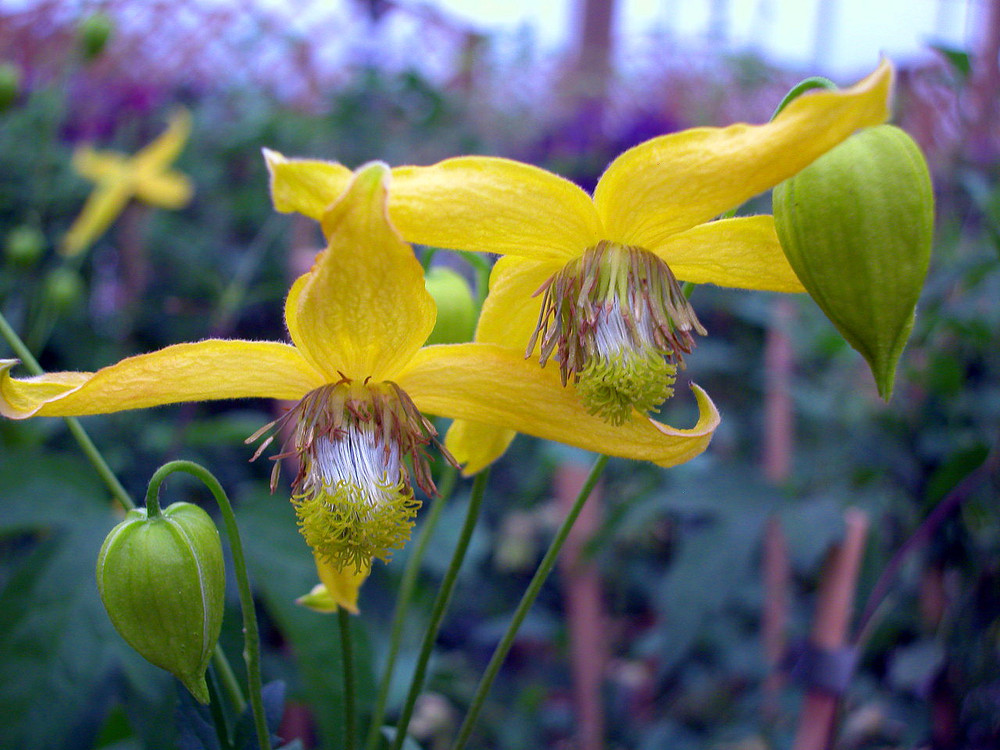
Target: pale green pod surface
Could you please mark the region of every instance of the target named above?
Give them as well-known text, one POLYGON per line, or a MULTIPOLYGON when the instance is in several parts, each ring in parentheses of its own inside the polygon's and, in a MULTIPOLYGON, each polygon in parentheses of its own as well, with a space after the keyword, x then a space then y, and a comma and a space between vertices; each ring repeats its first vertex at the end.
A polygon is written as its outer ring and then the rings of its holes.
POLYGON ((867 359, 882 399, 890 399, 898 361, 912 329, 916 305, 928 270, 933 236, 934 202, 929 170, 918 146, 903 130, 891 125, 879 125, 855 135, 773 190, 773 211, 779 239, 786 256, 808 292, 849 343, 867 359))
POLYGON ((208 703, 209 697, 205 673, 220 633, 224 602, 225 576, 221 543, 216 526, 204 510, 189 503, 173 503, 156 518, 148 518, 145 509, 135 509, 109 533, 99 553, 96 573, 99 592, 113 625, 123 638, 148 661, 173 673, 201 703, 208 703))
POLYGON ((477 318, 476 306, 471 289, 465 278, 452 269, 440 266, 434 266, 427 271, 425 277, 425 286, 437 304, 437 316, 434 327, 426 343, 435 344, 464 343, 472 340, 477 318))

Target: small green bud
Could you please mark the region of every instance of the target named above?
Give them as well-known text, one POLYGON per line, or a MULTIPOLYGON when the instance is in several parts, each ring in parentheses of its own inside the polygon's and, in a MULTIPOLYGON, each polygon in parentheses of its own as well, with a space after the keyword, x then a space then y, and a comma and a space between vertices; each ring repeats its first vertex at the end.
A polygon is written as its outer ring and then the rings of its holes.
POLYGON ((11 63, 5 62, 0 64, 0 112, 5 111, 15 102, 21 91, 21 70, 15 65, 11 63))
POLYGON ((916 304, 928 270, 933 236, 934 202, 929 170, 918 146, 901 128, 882 124, 855 135, 773 190, 773 209, 777 232, 784 253, 808 292, 849 343, 866 358, 884 400, 891 398, 897 363, 912 330, 916 304))
POLYGON ((99 553, 96 572, 98 588, 109 617, 119 634, 148 661, 174 674, 200 703, 208 703, 209 697, 205 673, 220 633, 224 602, 225 576, 221 544, 217 528, 207 513, 196 505, 179 502, 171 505, 155 518, 148 518, 146 509, 134 509, 108 535, 99 553))
POLYGON ((78 303, 83 293, 84 283, 80 276, 75 270, 64 267, 59 267, 52 270, 44 280, 44 295, 57 310, 64 311, 72 308, 78 303))
POLYGON ((477 318, 477 310, 471 289, 466 279, 450 268, 435 265, 427 271, 425 277, 425 286, 437 304, 437 318, 433 329, 426 343, 433 344, 464 343, 472 340, 477 318))
POLYGON ((81 21, 77 30, 79 46, 83 57, 86 61, 91 61, 102 53, 113 30, 113 22, 107 14, 99 12, 91 15, 81 21))
POLYGON ((35 265, 40 258, 45 248, 45 238, 39 229, 30 225, 21 225, 9 232, 6 238, 4 247, 6 260, 13 265, 20 268, 29 268, 35 265))

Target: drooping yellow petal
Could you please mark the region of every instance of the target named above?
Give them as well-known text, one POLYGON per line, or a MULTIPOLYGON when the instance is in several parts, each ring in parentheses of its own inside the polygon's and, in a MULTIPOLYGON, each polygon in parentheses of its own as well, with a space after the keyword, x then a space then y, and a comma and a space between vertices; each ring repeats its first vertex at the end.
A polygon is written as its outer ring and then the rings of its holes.
POLYGON ((696 128, 655 138, 626 151, 610 165, 595 189, 594 201, 612 242, 648 247, 661 245, 669 235, 703 223, 792 176, 860 128, 883 123, 889 116, 889 96, 893 74, 892 65, 884 59, 875 72, 848 90, 810 92, 792 101, 773 122, 756 126, 737 124, 723 128, 696 128))
POLYGON ((160 136, 137 152, 133 158, 137 169, 153 172, 160 171, 176 160, 183 149, 190 134, 191 128, 191 116, 188 110, 181 108, 176 110, 171 116, 166 129, 160 136))
POLYGON ((170 170, 160 173, 141 174, 137 176, 135 187, 136 196, 141 200, 149 204, 172 210, 182 208, 188 204, 193 194, 193 185, 186 175, 174 170, 170 170))
MULTIPOLYGON (((651 461, 662 466, 671 466, 687 461, 705 450, 719 421, 719 414, 706 393, 692 384, 700 411, 699 421, 692 429, 678 429, 654 421, 636 412, 631 422, 615 427, 585 412, 573 387, 562 387, 557 367, 541 368, 518 353, 492 344, 474 343, 424 347, 396 380, 422 412, 491 424, 608 455, 651 461)), ((474 456, 475 447, 456 445, 459 451, 474 456)))
POLYGON ((394 169, 390 195, 390 217, 406 241, 452 249, 480 251, 542 259, 568 258, 577 255, 601 238, 600 223, 589 196, 575 184, 540 168, 507 159, 491 157, 457 157, 427 167, 407 166, 394 169))
POLYGON ((650 248, 668 264, 679 280, 697 283, 709 283, 737 288, 797 293, 805 290, 783 253, 777 237, 773 217, 768 214, 709 222, 671 236, 658 247, 650 248))
POLYGON ((264 148, 263 153, 270 175, 270 184, 272 200, 276 210, 285 213, 297 212, 321 222, 326 211, 342 194, 352 179, 352 171, 342 164, 317 160, 289 159, 278 152, 264 148))
POLYGON ((127 178, 113 181, 109 180, 98 185, 89 196, 81 211, 62 240, 60 247, 61 253, 67 256, 73 256, 83 251, 104 233, 125 207, 132 194, 132 184, 127 178))
POLYGON ((445 440, 445 446, 462 466, 463 474, 470 476, 476 474, 502 456, 518 433, 513 430, 485 423, 461 419, 453 421, 448 429, 445 440))
POLYGON ((0 360, 0 415, 16 419, 38 416, 75 416, 115 412, 181 402, 254 397, 295 400, 327 381, 322 373, 311 367, 293 347, 283 343, 230 340, 206 340, 200 342, 175 345, 152 353, 134 356, 93 373, 55 373, 23 379, 11 378, 9 372, 18 360, 0 360))
POLYGON ((338 570, 314 554, 317 570, 321 583, 306 596, 299 598, 299 603, 321 612, 335 612, 339 606, 352 614, 359 614, 357 604, 360 588, 370 573, 370 565, 358 572, 352 567, 338 570))
POLYGON ((543 261, 508 256, 499 259, 491 271, 489 292, 480 314, 475 336, 476 341, 498 344, 524 353, 528 342, 538 322, 543 295, 533 296, 552 275, 560 270, 563 264, 559 262, 543 261))
POLYGON ((324 215, 322 227, 330 245, 318 255, 312 269, 292 289, 286 309, 287 324, 294 341, 306 358, 326 373, 331 381, 339 380, 340 373, 352 378, 391 379, 428 337, 435 321, 435 305, 424 284, 422 268, 411 250, 387 221, 385 180, 389 170, 384 164, 374 163, 361 168, 344 194, 324 215))

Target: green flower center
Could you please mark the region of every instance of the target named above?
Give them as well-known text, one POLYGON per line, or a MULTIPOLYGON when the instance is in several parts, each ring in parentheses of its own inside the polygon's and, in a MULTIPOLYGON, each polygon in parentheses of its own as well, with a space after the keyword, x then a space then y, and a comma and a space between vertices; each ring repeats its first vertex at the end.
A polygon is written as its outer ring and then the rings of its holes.
POLYGON ((539 346, 539 360, 543 367, 550 357, 558 362, 563 383, 574 382, 587 411, 617 425, 629 421, 634 409, 647 414, 672 395, 677 365, 683 366, 683 354, 693 351, 693 333, 706 334, 668 265, 648 250, 602 241, 568 264, 545 283, 538 293, 544 293, 538 325, 529 343, 527 357, 539 346))

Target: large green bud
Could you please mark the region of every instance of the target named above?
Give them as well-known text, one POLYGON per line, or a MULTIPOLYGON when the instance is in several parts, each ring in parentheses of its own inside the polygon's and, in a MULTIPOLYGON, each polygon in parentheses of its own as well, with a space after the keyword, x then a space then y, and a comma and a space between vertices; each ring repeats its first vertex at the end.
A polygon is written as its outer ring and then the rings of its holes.
POLYGON ((867 360, 883 400, 891 398, 897 363, 912 330, 916 304, 927 273, 933 238, 934 201, 929 171, 919 147, 901 128, 882 124, 858 133, 773 190, 773 210, 778 236, 785 255, 810 295, 849 343, 867 360))
POLYGON ((220 633, 223 614, 225 578, 222 550, 217 528, 207 513, 198 506, 188 503, 173 503, 158 516, 148 518, 146 508, 132 510, 108 535, 99 553, 96 574, 100 595, 113 624, 122 637, 148 661, 173 673, 201 703, 208 703, 209 696, 205 673, 220 633))

